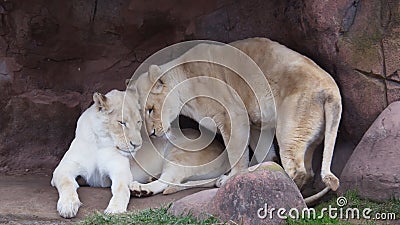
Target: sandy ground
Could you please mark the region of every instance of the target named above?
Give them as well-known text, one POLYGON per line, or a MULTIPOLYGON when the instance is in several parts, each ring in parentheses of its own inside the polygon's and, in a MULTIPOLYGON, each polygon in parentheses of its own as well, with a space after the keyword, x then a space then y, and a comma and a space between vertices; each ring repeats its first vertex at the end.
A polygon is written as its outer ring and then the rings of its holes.
MULTIPOLYGON (((68 224, 79 221, 87 215, 96 211, 102 211, 106 208, 111 196, 111 192, 110 188, 102 188, 82 187, 77 190, 83 205, 80 209, 76 218, 72 219, 64 219, 59 216, 56 210, 56 204, 58 197, 57 190, 50 185, 51 176, 39 175, 32 175, 10 176, 0 175, 0 224, 68 224)), ((142 209, 167 205, 171 202, 193 193, 204 189, 190 189, 170 195, 160 195, 144 198, 131 198, 128 208, 129 211, 141 210, 142 209)))

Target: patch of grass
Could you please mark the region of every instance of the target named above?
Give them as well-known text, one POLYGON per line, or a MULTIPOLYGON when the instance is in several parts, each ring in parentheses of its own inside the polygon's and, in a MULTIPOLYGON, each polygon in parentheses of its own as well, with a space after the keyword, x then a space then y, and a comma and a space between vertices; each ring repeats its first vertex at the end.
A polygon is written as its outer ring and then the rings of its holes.
POLYGON ((338 207, 337 200, 339 197, 334 198, 327 202, 323 202, 315 207, 316 215, 316 219, 298 219, 300 220, 288 219, 286 224, 290 225, 327 224, 337 225, 341 224, 345 225, 356 224, 368 224, 372 225, 377 224, 389 224, 393 223, 393 220, 375 220, 373 219, 377 213, 382 214, 394 213, 396 217, 396 220, 400 220, 400 199, 396 200, 395 199, 381 203, 375 202, 369 200, 361 199, 355 191, 349 191, 342 197, 345 197, 348 203, 342 207, 338 207), (357 208, 360 212, 360 219, 345 220, 339 219, 333 219, 329 217, 328 212, 324 212, 322 217, 321 215, 320 217, 322 209, 330 208, 342 208, 345 215, 346 209, 352 209, 357 208), (362 219, 362 210, 369 208, 370 210, 369 216, 371 216, 370 220, 362 219))
POLYGON ((222 224, 215 218, 211 217, 207 219, 203 220, 198 220, 192 216, 185 216, 177 217, 167 213, 168 208, 166 207, 164 208, 146 209, 142 211, 122 214, 116 215, 105 215, 99 212, 92 215, 86 218, 82 221, 77 224, 82 225, 92 225, 96 224, 107 225, 112 225, 116 224, 121 225, 129 224, 152 225, 160 224, 161 225, 179 225, 183 224, 194 225, 199 225, 222 224))
MULTIPOLYGON (((161 208, 149 209, 137 212, 133 212, 117 215, 105 215, 101 213, 96 213, 77 224, 84 225, 103 224, 107 225, 116 224, 120 225, 131 224, 151 225, 149 224, 179 225, 183 224, 196 225, 223 224, 212 216, 204 220, 199 220, 191 216, 173 216, 167 212, 169 206, 161 208)), ((380 224, 393 224, 394 221, 390 220, 372 220, 358 219, 350 220, 334 219, 329 217, 327 212, 321 213, 323 208, 338 208, 337 201, 338 197, 336 197, 327 202, 323 202, 315 207, 316 215, 315 219, 301 219, 297 220, 288 218, 286 222, 287 225, 317 225, 321 224, 334 225, 342 225, 365 224, 373 225, 380 224)), ((344 196, 347 200, 347 204, 341 208, 344 210, 351 208, 356 208, 361 211, 367 208, 371 209, 371 218, 377 213, 395 213, 396 217, 396 220, 400 220, 400 200, 393 200, 381 203, 365 200, 358 197, 357 193, 353 191, 349 191, 344 196)))

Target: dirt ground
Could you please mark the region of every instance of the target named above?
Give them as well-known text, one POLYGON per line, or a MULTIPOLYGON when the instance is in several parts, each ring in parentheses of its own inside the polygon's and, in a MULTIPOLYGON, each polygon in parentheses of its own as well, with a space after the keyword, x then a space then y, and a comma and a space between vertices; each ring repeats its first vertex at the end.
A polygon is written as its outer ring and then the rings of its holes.
MULTIPOLYGON (((101 212, 106 208, 111 196, 111 192, 110 188, 79 187, 78 192, 80 199, 83 204, 80 209, 76 218, 72 219, 64 219, 59 216, 56 210, 56 203, 58 198, 58 194, 56 189, 50 185, 51 176, 47 175, 22 175, 14 176, 0 175, 0 224, 68 224, 79 221, 87 215, 97 211, 101 212)), ((142 198, 131 198, 128 208, 129 212, 148 208, 164 206, 175 200, 179 199, 185 196, 196 192, 203 189, 190 189, 170 195, 157 195, 152 197, 142 198)))

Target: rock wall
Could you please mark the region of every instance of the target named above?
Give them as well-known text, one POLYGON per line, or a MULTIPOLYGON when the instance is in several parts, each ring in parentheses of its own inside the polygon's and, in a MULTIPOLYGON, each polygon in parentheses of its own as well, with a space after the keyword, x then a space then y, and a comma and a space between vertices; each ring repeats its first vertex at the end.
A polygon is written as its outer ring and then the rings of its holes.
POLYGON ((344 110, 340 136, 356 143, 381 111, 390 103, 400 99, 400 56, 400 0, 394 0, 329 0, 325 1, 309 0, 273 0, 269 1, 257 0, 182 1, 176 0, 157 1, 153 0, 79 0, 61 1, 39 0, 9 0, 0 2, 0 149, 0 171, 10 171, 52 169, 66 150, 73 137, 75 124, 79 114, 91 103, 91 96, 94 91, 105 92, 114 88, 123 89, 125 80, 145 58, 161 48, 180 41, 195 39, 209 39, 227 42, 248 37, 261 36, 276 40, 310 57, 333 76, 342 91, 344 110))

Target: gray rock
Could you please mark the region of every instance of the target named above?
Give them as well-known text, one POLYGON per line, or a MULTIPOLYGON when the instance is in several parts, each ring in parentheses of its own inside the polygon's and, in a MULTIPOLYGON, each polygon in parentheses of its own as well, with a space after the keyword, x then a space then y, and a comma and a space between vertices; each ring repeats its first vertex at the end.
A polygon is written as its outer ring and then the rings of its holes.
POLYGON ((278 164, 271 162, 266 162, 254 166, 230 179, 219 189, 213 189, 197 193, 186 197, 174 203, 169 211, 175 215, 180 215, 190 213, 202 220, 206 216, 213 215, 226 222, 234 222, 240 224, 280 224, 286 221, 284 219, 278 218, 277 213, 278 208, 284 208, 287 213, 290 209, 295 208, 300 212, 306 206, 300 192, 295 184, 278 164), (272 210, 272 216, 265 210, 272 210))
POLYGON ((214 197, 216 194, 218 190, 218 188, 214 188, 207 190, 201 191, 185 197, 173 203, 173 205, 169 208, 168 212, 172 214, 177 216, 190 214, 200 219, 204 219, 213 214, 206 209, 208 209, 208 205, 214 197))
POLYGON ((276 211, 272 211, 272 216, 265 214, 265 209, 269 210, 273 209, 284 208, 287 212, 293 208, 297 208, 300 212, 306 206, 300 192, 295 184, 278 164, 271 162, 266 162, 249 168, 249 170, 256 168, 256 170, 239 174, 232 178, 224 185, 220 188, 210 205, 210 210, 222 220, 227 221, 231 220, 240 224, 280 224, 286 221, 277 216, 276 211))
POLYGON ((344 169, 341 175, 341 185, 339 192, 343 193, 348 190, 357 190, 360 196, 366 198, 378 201, 382 201, 394 198, 400 198, 400 165, 399 161, 400 155, 400 102, 394 102, 387 107, 379 116, 365 134, 360 142, 357 146, 344 169))

